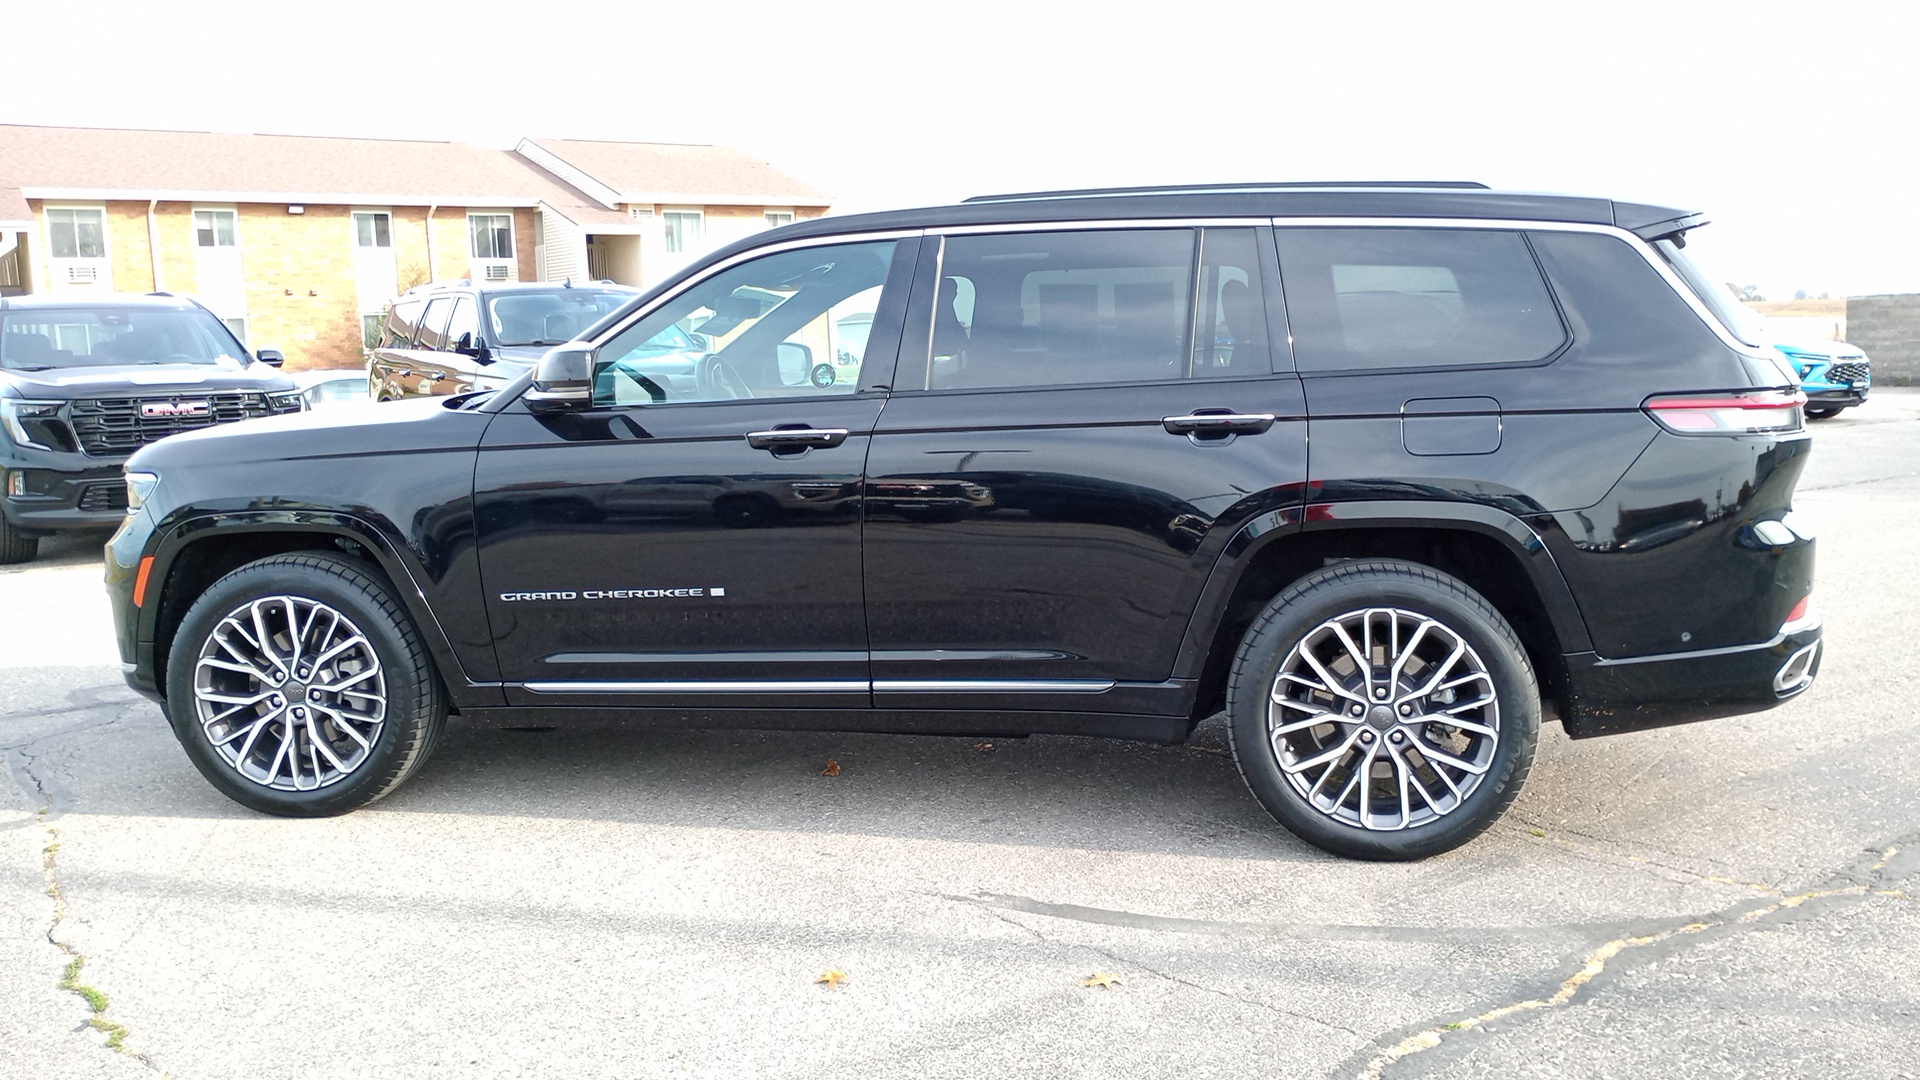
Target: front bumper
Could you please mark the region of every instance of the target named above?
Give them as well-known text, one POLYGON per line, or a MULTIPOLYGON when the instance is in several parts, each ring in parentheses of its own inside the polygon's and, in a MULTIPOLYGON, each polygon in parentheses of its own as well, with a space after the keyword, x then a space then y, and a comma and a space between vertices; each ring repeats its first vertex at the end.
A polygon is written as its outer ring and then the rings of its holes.
POLYGON ((112 528, 125 516, 126 496, 123 472, 125 457, 94 457, 76 453, 37 450, 8 443, 0 448, 0 511, 11 525, 30 535, 69 529, 112 528))
POLYGON ((1834 407, 1852 407, 1864 403, 1868 395, 1868 387, 1839 389, 1811 389, 1805 391, 1810 406, 1834 407))
POLYGON ((1811 686, 1823 657, 1822 628, 1817 624, 1781 633, 1771 641, 1756 645, 1619 660, 1604 659, 1591 652, 1566 656, 1567 684, 1561 719, 1569 738, 1581 738, 1655 728, 1766 710, 1797 696, 1811 686))
MULTIPOLYGON (((131 688, 156 701, 163 700, 160 674, 157 669, 153 641, 139 641, 141 607, 135 603, 142 561, 153 536, 153 522, 148 513, 144 511, 121 515, 121 527, 106 544, 104 552, 104 580, 112 610, 113 624, 124 678, 131 688)), ((149 604, 158 603, 162 582, 148 580, 143 600, 149 604)))

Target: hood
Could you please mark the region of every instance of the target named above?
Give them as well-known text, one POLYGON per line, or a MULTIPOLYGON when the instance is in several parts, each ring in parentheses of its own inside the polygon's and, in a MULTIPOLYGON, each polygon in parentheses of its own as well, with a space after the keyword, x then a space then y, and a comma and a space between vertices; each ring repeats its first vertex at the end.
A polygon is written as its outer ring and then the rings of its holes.
POLYGON ((448 406, 449 398, 420 398, 389 402, 342 402, 325 409, 233 422, 173 435, 138 450, 128 462, 126 468, 174 468, 187 465, 313 458, 341 458, 474 448, 492 415, 448 406))
POLYGON ((22 397, 66 400, 80 398, 165 396, 177 393, 205 393, 243 391, 269 392, 295 390, 293 382, 274 368, 259 364, 237 367, 212 364, 184 363, 52 368, 45 370, 0 369, 0 386, 9 386, 22 397))
POLYGON ((1845 342, 1819 339, 1775 339, 1774 346, 1779 350, 1834 360, 1863 358, 1865 354, 1861 348, 1845 342))

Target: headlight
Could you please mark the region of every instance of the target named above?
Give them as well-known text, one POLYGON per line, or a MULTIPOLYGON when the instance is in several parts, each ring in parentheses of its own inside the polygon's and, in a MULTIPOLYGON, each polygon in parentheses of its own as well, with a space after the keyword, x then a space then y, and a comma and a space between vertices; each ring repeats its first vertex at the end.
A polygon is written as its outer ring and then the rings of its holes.
POLYGON ((156 488, 160 479, 156 473, 138 471, 127 471, 125 475, 128 509, 129 513, 137 512, 142 508, 146 500, 156 488))
POLYGON ((271 408, 277 413, 301 411, 307 408, 307 401, 303 391, 298 390, 291 391, 269 392, 266 396, 271 408))
POLYGON ((22 446, 45 450, 60 449, 54 444, 66 442, 57 433, 58 416, 62 403, 57 401, 39 401, 8 398, 0 398, 0 421, 13 441, 22 446))

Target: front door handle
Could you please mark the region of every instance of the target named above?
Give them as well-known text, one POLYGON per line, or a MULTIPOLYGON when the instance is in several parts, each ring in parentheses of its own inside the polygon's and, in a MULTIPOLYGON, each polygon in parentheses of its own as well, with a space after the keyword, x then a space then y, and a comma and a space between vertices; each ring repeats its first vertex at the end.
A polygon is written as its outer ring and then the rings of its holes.
POLYGON ((1256 434, 1266 432, 1274 423, 1277 417, 1271 413, 1245 414, 1241 413, 1205 411, 1181 416, 1163 417, 1163 426, 1168 433, 1198 436, 1236 434, 1256 434))
POLYGON ((834 447, 843 443, 849 435, 848 429, 818 429, 807 427, 786 427, 747 433, 746 438, 750 446, 756 449, 775 451, 834 447))

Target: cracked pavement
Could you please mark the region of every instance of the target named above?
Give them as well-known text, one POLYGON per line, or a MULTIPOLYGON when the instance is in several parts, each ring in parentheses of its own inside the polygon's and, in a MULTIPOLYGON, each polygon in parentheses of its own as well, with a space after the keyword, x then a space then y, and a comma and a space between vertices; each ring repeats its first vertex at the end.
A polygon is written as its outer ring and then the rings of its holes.
POLYGON ((1342 862, 1302 845, 1270 821, 1241 786, 1215 721, 1184 748, 1065 738, 976 740, 782 733, 676 732, 613 724, 533 732, 455 722, 435 760, 396 795, 347 818, 285 822, 227 803, 193 771, 157 710, 121 685, 99 584, 97 535, 49 541, 42 561, 0 573, 0 985, 0 1078, 355 1076, 851 1076, 1920 1077, 1920 718, 1911 631, 1920 621, 1920 392, 1877 390, 1870 405, 1814 427, 1817 448, 1797 505, 1821 526, 1818 592, 1829 648, 1819 683, 1801 699, 1765 714, 1574 744, 1549 727, 1530 783, 1504 822, 1462 850, 1409 866, 1342 862), (57 839, 51 867, 66 907, 56 935, 78 954, 137 1058, 105 1049, 86 1000, 58 986, 69 957, 51 941, 46 846, 57 839), (1095 971, 1121 976, 1110 991, 1080 986, 1095 971), (812 981, 830 967, 850 976, 837 990, 812 981))

